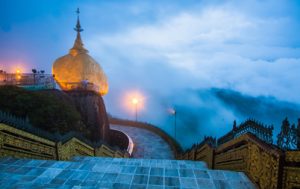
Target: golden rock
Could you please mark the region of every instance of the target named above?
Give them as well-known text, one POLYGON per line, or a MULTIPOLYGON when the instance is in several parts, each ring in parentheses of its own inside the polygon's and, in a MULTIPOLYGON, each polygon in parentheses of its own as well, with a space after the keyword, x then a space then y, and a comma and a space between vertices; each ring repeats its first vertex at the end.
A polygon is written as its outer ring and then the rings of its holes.
POLYGON ((62 90, 73 90, 80 89, 93 90, 100 93, 103 97, 108 91, 108 83, 107 78, 103 70, 99 64, 89 55, 87 50, 83 46, 80 33, 84 29, 81 29, 80 23, 78 17, 76 26, 75 31, 77 31, 77 36, 73 48, 71 48, 68 54, 57 59, 54 63, 52 68, 52 72, 54 75, 56 81, 62 90))

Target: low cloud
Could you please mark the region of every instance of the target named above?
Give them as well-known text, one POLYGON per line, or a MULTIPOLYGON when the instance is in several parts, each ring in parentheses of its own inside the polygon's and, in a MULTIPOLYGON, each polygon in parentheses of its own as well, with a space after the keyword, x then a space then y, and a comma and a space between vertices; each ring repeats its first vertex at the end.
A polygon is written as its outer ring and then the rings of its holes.
POLYGON ((106 98, 108 109, 112 114, 121 117, 133 118, 133 115, 120 108, 119 103, 115 99, 122 99, 122 95, 128 90, 139 88, 147 97, 146 109, 140 112, 140 119, 154 123, 170 133, 174 133, 172 117, 165 111, 170 107, 178 107, 179 114, 178 127, 179 137, 186 147, 195 142, 205 135, 221 136, 231 129, 232 122, 235 118, 240 122, 251 116, 269 124, 275 124, 275 134, 279 130, 280 120, 289 115, 294 121, 299 113, 297 107, 294 112, 283 105, 279 100, 300 103, 300 98, 297 93, 300 89, 298 74, 300 70, 300 48, 296 48, 294 44, 300 37, 292 39, 290 30, 292 30, 296 24, 294 19, 286 15, 277 14, 267 16, 263 14, 254 15, 251 11, 240 11, 228 3, 218 6, 209 5, 197 11, 193 10, 184 10, 170 16, 163 15, 156 22, 129 27, 117 33, 91 36, 87 42, 90 48, 101 53, 102 64, 111 79, 110 83, 111 91, 106 98), (247 115, 242 111, 239 103, 231 104, 214 93, 209 88, 216 88, 230 90, 237 99, 258 98, 258 105, 268 112, 264 114, 259 110, 247 115), (275 113, 267 110, 269 106, 276 109, 274 112, 287 111, 280 116, 276 118, 275 113), (270 95, 276 98, 277 106, 271 103, 267 103, 270 95), (238 91, 239 95, 235 95, 234 91, 238 91), (260 95, 267 97, 261 99, 260 95))
MULTIPOLYGON (((284 32, 294 23, 290 17, 278 17, 273 18, 253 17, 226 6, 210 7, 199 12, 181 12, 174 16, 159 20, 153 24, 133 27, 112 35, 100 36, 94 35, 88 42, 92 49, 102 51, 105 56, 114 56, 114 61, 110 58, 102 64, 110 70, 113 64, 118 65, 121 70, 129 68, 137 72, 132 74, 133 79, 147 81, 148 79, 139 74, 148 68, 147 64, 153 64, 157 66, 166 65, 185 73, 181 79, 188 80, 181 88, 187 88, 186 83, 191 87, 211 87, 230 88, 250 95, 271 95, 284 100, 300 102, 299 95, 295 92, 300 90, 298 73, 300 69, 300 49, 286 46, 292 39, 288 38, 289 32, 284 32)), ((153 85, 145 85, 151 89, 163 90, 167 87, 158 83, 153 85)), ((173 82, 167 75, 159 73, 155 76, 164 81, 173 82)), ((119 77, 129 72, 119 72, 119 77)))

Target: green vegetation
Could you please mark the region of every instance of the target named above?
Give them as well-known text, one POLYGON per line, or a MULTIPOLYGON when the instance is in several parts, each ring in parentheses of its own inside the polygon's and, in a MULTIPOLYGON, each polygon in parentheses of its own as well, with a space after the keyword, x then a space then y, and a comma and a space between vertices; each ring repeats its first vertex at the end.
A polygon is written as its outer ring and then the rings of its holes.
POLYGON ((81 120, 81 116, 72 102, 65 94, 56 90, 40 91, 29 91, 18 87, 12 86, 0 86, 0 110, 7 112, 20 117, 29 118, 31 124, 36 127, 46 130, 53 133, 58 132, 63 134, 69 131, 77 131, 82 132, 85 136, 89 133, 83 133, 85 126, 84 126, 81 120))

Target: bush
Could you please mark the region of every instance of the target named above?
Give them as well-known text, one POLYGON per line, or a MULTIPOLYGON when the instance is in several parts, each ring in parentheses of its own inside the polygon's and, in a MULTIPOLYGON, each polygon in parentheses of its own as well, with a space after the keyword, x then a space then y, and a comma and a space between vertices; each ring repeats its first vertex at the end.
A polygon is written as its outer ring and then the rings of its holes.
POLYGON ((14 86, 0 86, 0 110, 11 113, 11 114, 25 118, 28 117, 32 125, 48 131, 53 133, 58 132, 63 134, 69 131, 77 131, 82 132, 85 136, 88 133, 84 133, 85 127, 81 120, 81 116, 74 105, 71 100, 66 100, 67 96, 62 92, 56 90, 44 91, 30 91, 14 86))

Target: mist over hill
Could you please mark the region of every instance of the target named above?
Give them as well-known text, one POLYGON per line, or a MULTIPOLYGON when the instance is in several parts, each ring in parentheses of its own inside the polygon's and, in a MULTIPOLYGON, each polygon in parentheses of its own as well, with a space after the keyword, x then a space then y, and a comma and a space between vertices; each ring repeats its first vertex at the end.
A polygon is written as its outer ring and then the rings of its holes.
POLYGON ((230 90, 218 89, 213 89, 214 94, 229 108, 231 108, 237 114, 241 117, 247 117, 254 118, 267 124, 275 124, 275 132, 280 128, 278 127, 282 120, 286 117, 291 121, 295 123, 300 116, 300 108, 299 104, 292 103, 278 100, 270 95, 269 97, 263 96, 253 97, 245 95, 235 91, 230 90))
MULTIPOLYGON (((300 105, 279 100, 271 96, 251 96, 235 91, 228 89, 212 88, 196 90, 192 89, 181 92, 172 97, 161 98, 161 106, 165 106, 167 101, 175 102, 173 107, 177 110, 176 138, 181 143, 184 148, 189 148, 193 143, 202 141, 203 136, 207 135, 219 137, 231 130, 233 121, 236 120, 238 124, 239 124, 249 118, 251 118, 261 122, 267 125, 274 125, 274 130, 273 134, 274 140, 280 130, 281 123, 284 118, 288 117, 291 123, 297 124, 297 120, 300 116, 300 105)), ((174 116, 165 114, 164 118, 160 120, 150 119, 174 137, 175 134, 174 125, 174 116)))

